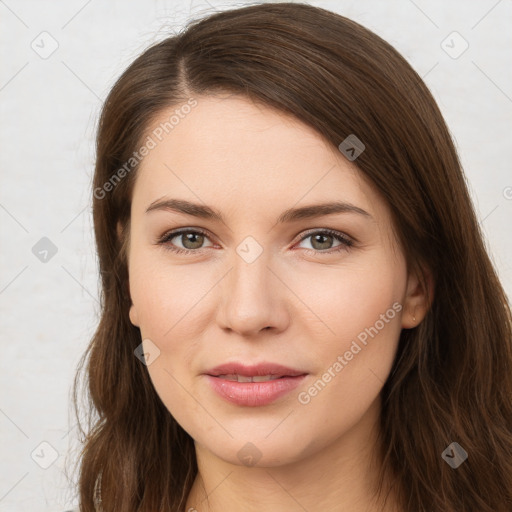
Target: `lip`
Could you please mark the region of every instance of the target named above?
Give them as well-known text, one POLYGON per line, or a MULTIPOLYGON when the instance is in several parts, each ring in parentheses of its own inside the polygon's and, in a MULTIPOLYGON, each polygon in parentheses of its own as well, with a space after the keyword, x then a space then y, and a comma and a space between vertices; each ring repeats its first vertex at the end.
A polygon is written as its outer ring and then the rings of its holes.
POLYGON ((290 368, 277 364, 264 362, 257 365, 245 365, 241 363, 226 363, 205 372, 205 376, 212 389, 222 398, 236 405, 252 407, 270 404, 299 386, 306 376, 307 372, 290 368), (232 374, 241 375, 246 377, 270 375, 280 377, 273 380, 262 382, 240 382, 228 380, 218 376, 232 374))
POLYGON ((223 398, 228 401, 237 405, 253 407, 266 405, 271 403, 293 390, 305 379, 306 374, 296 376, 280 378, 263 382, 237 382, 210 375, 205 375, 211 387, 215 391, 223 398))

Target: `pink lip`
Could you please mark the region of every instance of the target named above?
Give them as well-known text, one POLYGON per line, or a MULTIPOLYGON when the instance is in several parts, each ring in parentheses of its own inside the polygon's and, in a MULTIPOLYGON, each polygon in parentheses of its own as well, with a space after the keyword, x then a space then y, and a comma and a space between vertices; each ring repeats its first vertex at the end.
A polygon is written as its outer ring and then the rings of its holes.
POLYGON ((222 397, 232 403, 242 406, 260 406, 269 404, 297 387, 306 376, 304 375, 289 377, 284 377, 264 382, 239 382, 227 380, 210 375, 206 375, 207 380, 214 390, 222 397))
POLYGON ((227 363, 206 371, 205 375, 212 388, 223 398, 232 403, 242 406, 260 406, 269 404, 286 394, 298 386, 306 376, 307 372, 296 370, 272 363, 261 363, 257 365, 244 365, 240 363, 227 363), (230 375, 231 373, 248 377, 269 375, 281 377, 276 379, 263 382, 239 382, 227 380, 217 376, 222 375, 230 375))

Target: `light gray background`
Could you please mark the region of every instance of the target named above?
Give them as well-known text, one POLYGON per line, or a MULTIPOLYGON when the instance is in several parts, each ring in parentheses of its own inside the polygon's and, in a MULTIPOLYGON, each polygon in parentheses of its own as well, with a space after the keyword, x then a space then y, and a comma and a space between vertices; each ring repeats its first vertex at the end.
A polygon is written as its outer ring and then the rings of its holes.
MULTIPOLYGON (((177 30, 189 18, 250 2, 200 1, 85 0, 57 1, 0 0, 1 45, 0 100, 2 119, 0 127, 0 225, 1 249, 0 272, 1 346, 0 444, 1 448, 0 511, 60 512, 77 504, 63 472, 67 454, 77 446, 73 417, 69 413, 69 392, 76 365, 95 328, 99 314, 97 266, 91 224, 90 189, 94 158, 94 132, 101 102, 120 73, 146 46, 177 30), (46 262, 38 260, 31 249, 43 236, 51 239, 58 252, 46 262), (46 59, 36 52, 48 52, 58 42, 58 49, 46 59), (54 449, 56 460, 46 470, 39 466, 53 461, 54 449)), ((395 46, 424 78, 433 93, 456 140, 487 243, 509 297, 512 291, 510 222, 512 217, 512 177, 511 173, 512 65, 512 0, 453 1, 399 0, 326 1, 309 2, 352 18, 371 29, 395 46), (465 43, 451 32, 457 31, 470 47, 455 59, 465 43)))

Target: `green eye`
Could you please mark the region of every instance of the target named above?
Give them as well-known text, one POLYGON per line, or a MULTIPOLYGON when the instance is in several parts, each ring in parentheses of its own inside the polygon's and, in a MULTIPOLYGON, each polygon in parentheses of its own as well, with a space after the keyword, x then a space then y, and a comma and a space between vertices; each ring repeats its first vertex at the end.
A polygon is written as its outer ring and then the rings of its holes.
MULTIPOLYGON (((165 249, 180 254, 189 254, 196 253, 210 246, 203 246, 205 240, 209 240, 207 232, 196 229, 186 228, 169 232, 165 234, 158 240, 158 244, 164 246, 165 249), (181 236, 182 247, 178 247, 170 241, 181 236)), ((325 253, 330 254, 348 249, 354 245, 353 240, 343 233, 334 230, 326 229, 309 232, 301 238, 300 243, 309 238, 313 240, 312 244, 313 249, 305 249, 307 253, 314 253, 315 255, 325 253), (332 247, 333 240, 340 242, 339 245, 332 247)))

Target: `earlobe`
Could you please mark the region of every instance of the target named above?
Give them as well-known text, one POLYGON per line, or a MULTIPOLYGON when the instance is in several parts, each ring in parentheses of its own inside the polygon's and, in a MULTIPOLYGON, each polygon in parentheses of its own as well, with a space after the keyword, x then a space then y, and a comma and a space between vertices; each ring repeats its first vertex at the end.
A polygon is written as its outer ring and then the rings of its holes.
POLYGON ((134 304, 133 303, 130 307, 129 313, 129 317, 132 324, 137 327, 141 327, 139 325, 138 315, 134 304))
POLYGON ((434 290, 433 278, 430 270, 423 268, 424 281, 420 280, 417 273, 411 273, 408 278, 407 285, 406 295, 404 300, 404 304, 402 320, 402 328, 414 328, 422 322, 426 315, 432 303, 434 290))

